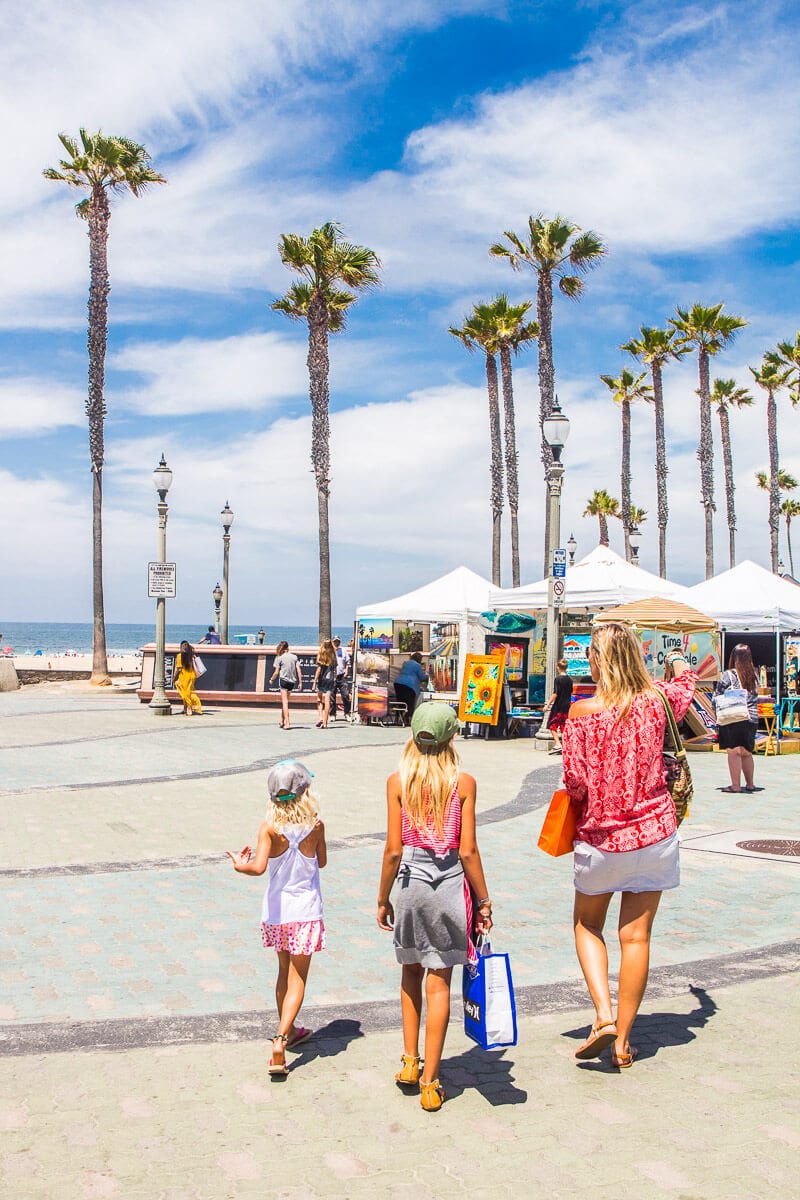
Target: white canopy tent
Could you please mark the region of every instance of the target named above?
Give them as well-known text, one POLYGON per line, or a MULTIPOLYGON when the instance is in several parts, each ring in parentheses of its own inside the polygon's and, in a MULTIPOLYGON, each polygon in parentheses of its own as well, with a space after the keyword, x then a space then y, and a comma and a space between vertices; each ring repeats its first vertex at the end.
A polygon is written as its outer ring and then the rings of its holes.
MULTIPOLYGON (((572 611, 585 609, 593 611, 651 597, 671 598, 707 611, 698 601, 688 599, 689 589, 661 578, 631 564, 607 546, 600 545, 573 566, 567 568, 563 608, 572 611)), ((547 608, 548 596, 547 579, 514 589, 492 589, 489 596, 489 606, 495 610, 540 611, 547 608)))
POLYGON ((800 630, 800 590, 796 585, 785 580, 753 562, 747 560, 734 567, 689 589, 689 603, 716 619, 720 626, 735 631, 772 632, 788 632, 800 630))

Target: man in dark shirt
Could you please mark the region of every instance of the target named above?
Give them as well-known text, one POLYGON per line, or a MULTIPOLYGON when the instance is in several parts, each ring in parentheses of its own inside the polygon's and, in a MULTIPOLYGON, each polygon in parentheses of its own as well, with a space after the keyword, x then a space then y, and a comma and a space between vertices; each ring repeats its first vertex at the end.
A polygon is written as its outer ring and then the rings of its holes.
POLYGON ((571 704, 573 688, 573 683, 567 672, 568 663, 563 659, 558 661, 557 666, 558 673, 554 681, 554 691, 550 699, 550 712, 548 717, 547 728, 552 734, 554 745, 550 752, 560 754, 562 749, 561 744, 561 730, 566 722, 571 704))

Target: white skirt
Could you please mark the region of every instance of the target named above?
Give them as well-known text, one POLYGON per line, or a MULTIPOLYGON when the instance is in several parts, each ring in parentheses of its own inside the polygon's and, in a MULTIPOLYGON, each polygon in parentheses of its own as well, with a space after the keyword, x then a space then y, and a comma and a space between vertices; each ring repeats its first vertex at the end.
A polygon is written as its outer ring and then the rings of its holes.
POLYGON ((584 895, 601 895, 623 891, 635 893, 674 889, 680 884, 679 835, 677 830, 673 835, 659 842, 640 849, 624 852, 609 852, 577 840, 574 845, 574 889, 584 895))

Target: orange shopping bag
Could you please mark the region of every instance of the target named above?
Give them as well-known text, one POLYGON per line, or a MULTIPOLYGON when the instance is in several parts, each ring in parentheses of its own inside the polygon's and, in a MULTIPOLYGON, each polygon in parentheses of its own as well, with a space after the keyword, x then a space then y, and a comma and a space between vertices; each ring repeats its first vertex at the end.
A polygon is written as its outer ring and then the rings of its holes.
POLYGON ((576 833, 576 822, 574 810, 567 791, 563 789, 557 789, 553 795, 538 840, 538 848, 553 856, 561 856, 572 851, 576 833))

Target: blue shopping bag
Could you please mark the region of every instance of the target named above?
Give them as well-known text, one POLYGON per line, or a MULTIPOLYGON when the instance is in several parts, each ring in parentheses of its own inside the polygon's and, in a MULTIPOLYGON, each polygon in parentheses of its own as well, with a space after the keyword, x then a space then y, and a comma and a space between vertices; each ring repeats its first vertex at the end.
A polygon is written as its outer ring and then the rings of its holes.
POLYGON ((492 953, 490 943, 486 940, 479 946, 478 963, 464 966, 462 986, 464 1013, 465 1034, 484 1049, 517 1045, 516 1010, 509 956, 504 953, 492 953))

